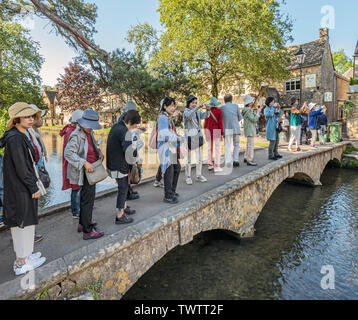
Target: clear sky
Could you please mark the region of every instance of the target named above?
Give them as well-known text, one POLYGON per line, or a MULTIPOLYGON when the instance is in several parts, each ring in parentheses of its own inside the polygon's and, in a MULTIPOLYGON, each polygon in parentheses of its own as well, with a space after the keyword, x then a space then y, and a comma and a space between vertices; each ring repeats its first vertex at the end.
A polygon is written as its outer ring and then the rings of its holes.
MULTIPOLYGON (((319 29, 323 23, 330 23, 330 36, 331 47, 334 52, 343 48, 348 55, 352 57, 358 38, 358 0, 286 0, 286 4, 282 5, 282 11, 290 14, 294 21, 293 36, 295 41, 286 45, 298 44, 312 41, 319 38, 319 29), (325 6, 330 6, 329 9, 334 11, 329 20, 325 19, 329 12, 320 13, 325 6)), ((158 0, 90 0, 98 5, 98 16, 96 26, 98 32, 95 37, 95 41, 105 50, 109 51, 119 48, 131 49, 130 45, 125 41, 126 34, 130 27, 139 23, 148 22, 156 28, 160 28, 159 15, 157 11, 158 5, 158 0)), ((41 46, 40 54, 46 59, 41 72, 44 85, 55 85, 64 68, 77 54, 65 44, 62 38, 54 33, 50 33, 51 29, 46 20, 35 18, 35 23, 32 33, 34 40, 39 42, 41 46)))

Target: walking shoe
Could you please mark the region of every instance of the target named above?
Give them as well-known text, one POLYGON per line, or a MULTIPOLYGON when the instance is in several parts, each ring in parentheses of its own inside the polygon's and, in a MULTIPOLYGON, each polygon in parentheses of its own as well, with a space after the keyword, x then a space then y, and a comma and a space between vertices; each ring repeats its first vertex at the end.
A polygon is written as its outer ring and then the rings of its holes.
POLYGON ((302 151, 299 147, 295 150, 298 152, 302 151))
POLYGON ((140 198, 139 194, 135 194, 134 193, 130 194, 128 197, 127 195, 127 200, 136 200, 140 198))
POLYGON ((267 159, 272 160, 278 160, 278 158, 274 157, 270 157, 267 159))
POLYGON ((233 167, 239 167, 240 165, 240 163, 238 162, 233 162, 233 167))
POLYGON ((46 260, 45 256, 37 259, 31 259, 27 258, 25 261, 25 264, 21 265, 20 265, 15 261, 13 269, 15 273, 15 275, 19 275, 24 274, 41 266, 46 260))
POLYGON ((29 260, 35 260, 40 258, 41 256, 41 252, 37 252, 37 253, 30 254, 27 258, 29 260))
POLYGON ((169 199, 164 198, 163 201, 164 203, 175 204, 179 202, 177 197, 174 196, 173 198, 169 199))
POLYGON ((104 236, 104 232, 99 232, 96 228, 92 228, 91 232, 89 233, 83 233, 83 240, 97 239, 103 236, 104 236))
POLYGON ((79 219, 80 217, 80 213, 79 212, 76 212, 72 213, 73 218, 75 219, 79 219))
POLYGON ((128 206, 124 209, 124 213, 128 215, 132 215, 136 213, 136 210, 132 209, 131 210, 129 206, 128 206))
MULTIPOLYGON (((78 233, 84 232, 83 231, 83 226, 80 224, 79 224, 77 229, 78 233)), ((92 227, 96 227, 97 225, 97 223, 95 222, 93 222, 89 225, 92 227)))
POLYGON ((116 215, 115 224, 119 225, 120 224, 128 224, 133 222, 134 220, 132 218, 128 217, 128 216, 125 212, 119 219, 116 215))
POLYGON ((208 165, 208 170, 210 171, 214 170, 214 167, 212 165, 208 165))
POLYGON ((178 193, 174 193, 174 195, 177 199, 180 195, 178 193))
POLYGON ((274 156, 278 159, 281 159, 283 156, 279 154, 278 154, 274 156))
POLYGON ((192 179, 189 177, 187 177, 186 180, 186 184, 191 185, 193 184, 192 179))
POLYGON ((164 184, 160 181, 158 181, 156 180, 153 185, 155 187, 157 187, 164 188, 164 184))
POLYGON ((39 241, 43 240, 43 236, 38 234, 35 234, 34 241, 36 243, 41 242, 39 241))
POLYGON ((203 182, 207 182, 207 180, 204 176, 200 175, 202 176, 197 176, 196 179, 196 181, 203 182))
POLYGON ((251 162, 247 162, 247 165, 250 166, 257 166, 257 163, 251 162))

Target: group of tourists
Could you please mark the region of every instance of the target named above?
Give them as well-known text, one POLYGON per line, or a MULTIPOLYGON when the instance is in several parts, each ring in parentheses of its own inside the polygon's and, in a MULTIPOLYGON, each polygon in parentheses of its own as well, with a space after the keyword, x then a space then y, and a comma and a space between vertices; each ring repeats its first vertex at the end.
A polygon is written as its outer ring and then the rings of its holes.
MULTIPOLYGON (((248 166, 257 166, 254 160, 254 141, 257 134, 258 122, 263 111, 266 121, 266 136, 269 141, 268 158, 273 161, 282 158, 278 151, 280 126, 281 108, 272 97, 267 98, 264 106, 254 109, 255 98, 249 95, 244 96, 244 107, 241 114, 239 106, 233 103, 233 96, 229 94, 224 97, 225 104, 221 105, 216 97, 212 97, 209 102, 199 103, 197 98, 191 94, 187 99, 185 110, 181 116, 174 98, 167 97, 162 100, 156 125, 152 133, 153 141, 152 148, 156 149, 160 163, 154 185, 164 189, 163 202, 171 204, 178 204, 180 195, 176 192, 181 169, 180 160, 187 157, 185 168, 185 181, 188 186, 193 184, 191 173, 192 157, 196 153, 196 182, 204 183, 209 180, 203 176, 203 147, 206 141, 208 148, 208 170, 220 175, 227 168, 240 167, 239 150, 241 130, 240 122, 243 122, 244 135, 247 139, 244 161, 248 166), (224 167, 221 167, 221 148, 223 137, 225 146, 224 167), (176 128, 184 122, 185 135, 181 137, 176 128)), ((106 170, 103 165, 104 156, 94 136, 94 131, 101 128, 98 113, 91 109, 74 111, 67 125, 60 132, 63 142, 62 174, 63 178, 62 190, 71 190, 71 211, 73 218, 79 219, 77 231, 82 234, 84 240, 102 238, 104 233, 92 218, 97 183, 108 176, 116 180, 118 187, 114 223, 118 225, 132 223, 136 211, 127 205, 127 200, 139 199, 139 194, 131 187, 133 168, 142 162, 138 152, 144 145, 137 127, 141 122, 139 110, 133 101, 128 101, 117 123, 112 126, 108 138, 106 149, 106 170)), ((16 275, 23 274, 40 266, 47 260, 40 252, 34 253, 34 243, 44 239, 41 235, 35 235, 35 227, 38 223, 38 199, 45 194, 50 180, 45 167, 46 157, 46 149, 39 130, 43 122, 44 111, 31 104, 19 102, 9 108, 9 120, 5 134, 0 140, 0 148, 4 148, 4 157, 0 156, 0 191, 0 211, 3 206, 4 224, 10 228, 16 257, 13 268, 16 275)), ((292 142, 290 141, 289 150, 294 141, 298 142, 302 123, 298 115, 308 113, 309 127, 317 127, 316 117, 322 114, 323 109, 304 104, 300 110, 296 101, 292 100, 291 119, 292 142)))
POLYGON ((325 106, 320 107, 317 103, 309 103, 305 101, 300 109, 299 104, 299 99, 294 97, 291 100, 290 123, 290 138, 288 147, 288 151, 293 152, 298 152, 302 149, 298 146, 302 144, 303 135, 305 135, 306 144, 308 144, 309 138, 311 141, 310 145, 313 149, 317 149, 316 142, 317 138, 317 134, 319 131, 320 144, 325 144, 324 136, 326 131, 327 125, 327 119, 326 115, 327 109, 325 106), (295 141, 296 149, 292 150, 292 146, 295 141))

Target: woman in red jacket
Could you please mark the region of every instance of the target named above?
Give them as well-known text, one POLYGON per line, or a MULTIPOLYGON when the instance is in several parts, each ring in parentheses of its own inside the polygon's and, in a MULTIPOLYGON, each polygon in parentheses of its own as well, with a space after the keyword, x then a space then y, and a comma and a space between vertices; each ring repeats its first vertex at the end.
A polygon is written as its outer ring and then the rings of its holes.
POLYGON ((73 112, 73 113, 70 119, 70 124, 66 125, 60 132, 59 135, 64 138, 63 146, 62 163, 62 167, 63 183, 62 190, 72 189, 71 196, 71 210, 72 214, 75 219, 79 218, 80 204, 80 199, 79 194, 80 190, 80 186, 72 185, 67 177, 67 171, 68 163, 64 156, 64 151, 72 132, 76 129, 77 125, 77 120, 82 117, 83 111, 81 110, 77 110, 73 112))
POLYGON ((208 148, 208 170, 214 170, 215 173, 224 171, 220 168, 221 150, 221 144, 222 138, 224 134, 223 128, 222 111, 217 108, 221 103, 214 96, 210 101, 209 105, 211 109, 210 110, 210 116, 206 119, 204 124, 204 128, 206 139, 209 143, 208 148), (215 144, 215 165, 213 168, 213 147, 215 144))

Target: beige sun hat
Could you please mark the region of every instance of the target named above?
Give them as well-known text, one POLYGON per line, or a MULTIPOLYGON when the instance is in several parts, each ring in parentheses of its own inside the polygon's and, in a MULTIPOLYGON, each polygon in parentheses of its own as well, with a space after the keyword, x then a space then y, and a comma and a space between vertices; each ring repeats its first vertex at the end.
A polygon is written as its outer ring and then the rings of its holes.
POLYGON ((36 115, 36 117, 35 122, 39 121, 41 117, 41 110, 37 110, 32 107, 28 104, 23 102, 17 102, 9 108, 8 112, 10 119, 7 124, 7 128, 11 130, 14 126, 14 122, 13 124, 14 119, 22 117, 33 116, 31 115, 36 115))
POLYGON ((315 108, 316 104, 317 103, 311 103, 308 105, 308 109, 311 111, 315 108))

